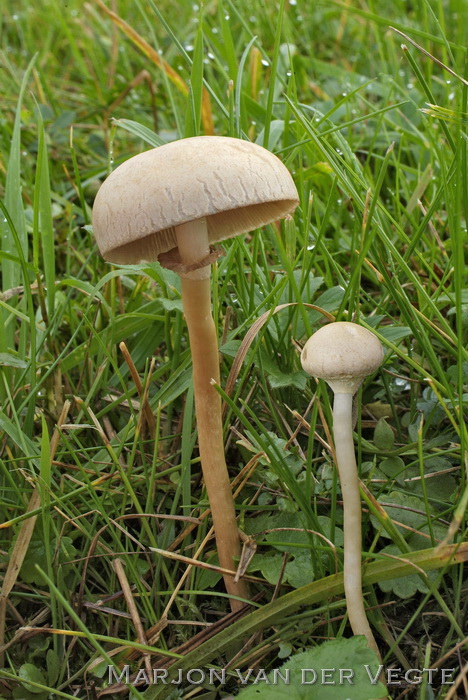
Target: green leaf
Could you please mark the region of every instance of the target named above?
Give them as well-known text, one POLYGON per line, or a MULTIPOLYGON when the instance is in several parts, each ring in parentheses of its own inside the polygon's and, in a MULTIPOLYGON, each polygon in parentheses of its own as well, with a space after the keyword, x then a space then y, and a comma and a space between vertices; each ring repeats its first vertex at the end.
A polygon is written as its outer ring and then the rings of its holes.
POLYGON ((264 142, 264 129, 260 132, 256 140, 256 144, 266 147, 268 150, 273 151, 278 143, 281 137, 284 132, 285 125, 284 124, 284 120, 279 120, 275 119, 270 122, 270 130, 268 142, 268 146, 264 142))
POLYGON ((222 354, 233 358, 236 356, 242 341, 240 340, 232 339, 223 344, 219 349, 222 354))
MULTIPOLYGON (((323 515, 319 515, 317 519, 322 529, 324 536, 331 540, 337 547, 342 547, 344 543, 344 534, 342 529, 335 524, 332 537, 330 537, 331 525, 331 518, 327 516, 323 515)), ((322 540, 319 542, 326 547, 326 543, 322 540)))
POLYGON ((299 588, 309 583, 314 580, 314 573, 312 565, 310 552, 304 551, 296 554, 293 560, 289 561, 286 565, 284 578, 294 588, 299 588))
MULTIPOLYGON (((47 556, 43 539, 32 539, 20 571, 20 579, 26 583, 35 583, 42 586, 45 583, 43 578, 36 568, 36 564, 45 569, 47 565, 47 556)), ((60 539, 60 549, 57 562, 62 563, 71 560, 76 556, 76 550, 70 537, 65 536, 60 539)), ((55 552, 57 545, 57 540, 53 539, 50 544, 51 551, 55 552)))
MULTIPOLYGON (((425 504, 423 499, 398 491, 394 491, 387 495, 381 497, 382 505, 392 520, 400 522, 407 526, 416 530, 420 530, 423 526, 427 524, 427 517, 425 513, 425 504)), ((397 525, 398 530, 404 535, 408 535, 410 531, 397 525)), ((371 520, 376 528, 381 528, 376 518, 372 515, 371 520)), ((388 538, 390 536, 387 532, 382 531, 381 535, 388 538)), ((430 546, 430 541, 426 537, 424 546, 430 546)))
POLYGON ((244 700, 342 700, 372 700, 384 697, 386 693, 383 685, 379 683, 372 684, 371 677, 375 676, 379 666, 375 653, 369 649, 363 635, 348 639, 342 639, 326 642, 313 649, 293 655, 279 668, 269 674, 265 680, 260 673, 250 675, 248 682, 252 685, 239 693, 238 697, 244 700))
MULTIPOLYGON (((289 583, 293 588, 298 588, 309 583, 314 580, 314 575, 310 557, 310 553, 306 551, 296 550, 297 553, 287 563, 284 570, 283 581, 289 583)), ((283 556, 279 554, 255 554, 249 566, 249 573, 260 571, 265 580, 273 585, 277 584, 283 565, 283 556)))
POLYGON ((272 389, 287 387, 295 387, 302 391, 305 389, 307 382, 307 377, 303 372, 283 373, 277 370, 275 373, 268 376, 268 381, 272 389))
POLYGON ((386 339, 395 344, 400 340, 404 338, 412 335, 412 330, 407 327, 387 326, 379 327, 379 333, 386 339))
POLYGON ((181 312, 182 312, 182 301, 179 299, 175 299, 159 298, 160 303, 165 310, 171 312, 175 310, 181 312))
MULTIPOLYGON (((382 591, 388 593, 392 593, 403 599, 407 599, 413 597, 417 592, 426 593, 429 589, 420 576, 416 574, 395 579, 380 581, 379 586, 382 591)), ((390 545, 380 550, 385 553, 395 556, 403 556, 397 545, 390 545)), ((429 572, 428 577, 437 578, 437 572, 429 572)))
POLYGON ((300 551, 296 545, 303 545, 307 547, 309 544, 308 534, 303 531, 304 526, 300 518, 297 514, 291 514, 285 515, 283 514, 280 519, 274 516, 270 518, 266 529, 283 528, 296 528, 296 530, 282 530, 270 532, 266 535, 266 540, 272 543, 275 548, 282 552, 288 552, 292 554, 296 554, 300 551))
POLYGON ((400 457, 396 456, 385 459, 381 461, 379 466, 382 472, 387 476, 393 479, 396 479, 399 484, 404 484, 404 477, 403 473, 405 469, 405 463, 400 457))
MULTIPOLYGON (((411 549, 428 546, 431 541, 427 536, 430 532, 428 524, 427 524, 420 529, 420 533, 412 533, 408 539, 408 543, 411 549)), ((444 525, 439 522, 432 522, 432 532, 436 542, 440 542, 447 536, 448 526, 444 525)))
MULTIPOLYGON (((19 677, 26 681, 31 681, 39 684, 46 685, 46 681, 42 672, 35 665, 30 663, 26 663, 21 666, 19 670, 19 677)), ((23 683, 25 689, 31 693, 36 694, 43 694, 43 690, 36 687, 26 682, 23 683)))
POLYGON ((266 355, 265 350, 261 354, 261 367, 267 374, 268 382, 273 389, 293 386, 302 391, 305 389, 307 382, 307 377, 304 372, 285 372, 281 371, 272 359, 266 355))
POLYGON ((374 442, 376 447, 383 452, 389 451, 393 449, 394 443, 394 435, 393 431, 384 418, 381 418, 378 422, 374 431, 374 442))
POLYGON ((260 555, 253 556, 252 566, 254 570, 259 570, 266 581, 273 585, 274 585, 278 582, 283 562, 283 557, 278 554, 269 555, 260 555))
POLYGON ((35 693, 29 691, 25 688, 21 686, 17 686, 13 691, 12 696, 14 700, 47 700, 50 694, 46 691, 39 691, 37 688, 35 693))
POLYGON ((166 144, 166 142, 153 131, 147 127, 135 121, 128 119, 113 119, 113 123, 140 138, 153 147, 158 147, 166 144))
MULTIPOLYGON (((202 590, 205 590, 214 588, 221 578, 221 574, 220 574, 215 571, 207 569, 201 569, 197 577, 197 587, 202 590)), ((213 555, 207 559, 207 563, 215 566, 219 566, 219 560, 217 555, 213 555)))
POLYGON ((28 363, 16 356, 10 353, 4 352, 0 352, 0 366, 7 366, 21 369, 25 369, 28 365, 28 363))
POLYGON ((278 658, 282 659, 290 656, 292 651, 292 647, 291 644, 287 643, 280 643, 278 653, 278 658))
MULTIPOLYGON (((424 469, 426 477, 424 480, 426 492, 429 498, 433 499, 440 502, 449 502, 451 497, 457 489, 457 481, 451 474, 441 474, 433 477, 428 475, 437 470, 429 468, 429 460, 424 462, 424 469)), ((419 467, 412 467, 406 470, 405 477, 413 480, 405 483, 405 488, 409 490, 415 495, 423 495, 422 483, 420 477, 420 472, 419 467)))
MULTIPOLYGON (((336 310, 340 305, 344 295, 344 289, 340 286, 336 286, 327 290, 322 294, 318 298, 314 303, 325 310, 330 311, 336 310)), ((318 314, 320 318, 324 317, 320 314, 318 314)))
POLYGON ((59 676, 61 665, 61 661, 56 651, 50 648, 47 652, 46 659, 48 679, 48 684, 53 687, 54 687, 59 676))

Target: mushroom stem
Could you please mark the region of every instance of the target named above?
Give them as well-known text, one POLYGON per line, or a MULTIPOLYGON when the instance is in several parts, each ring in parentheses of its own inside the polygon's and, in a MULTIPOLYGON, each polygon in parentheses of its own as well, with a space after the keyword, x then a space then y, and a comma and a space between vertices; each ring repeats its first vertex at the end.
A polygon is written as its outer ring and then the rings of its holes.
MULTIPOLYGON (((231 486, 225 459, 221 405, 221 399, 211 382, 220 382, 218 343, 216 330, 211 310, 210 264, 193 272, 185 273, 181 280, 183 308, 188 329, 192 356, 194 392, 200 459, 212 515, 220 566, 235 571, 237 567, 236 559, 240 557, 241 550, 231 486)), ((182 264, 189 265, 204 259, 210 253, 205 219, 201 219, 176 228, 177 241, 182 264)), ((228 595, 249 599, 247 583, 241 580, 235 584, 233 577, 225 575, 224 580, 228 595)), ((230 597, 230 604, 233 612, 245 604, 230 597)))
POLYGON ((335 392, 334 396, 333 415, 333 425, 336 456, 343 497, 344 525, 344 587, 349 619, 354 635, 365 635, 369 647, 373 649, 380 660, 380 653, 366 616, 362 592, 361 561, 361 504, 358 473, 354 450, 352 413, 353 401, 353 394, 335 392))

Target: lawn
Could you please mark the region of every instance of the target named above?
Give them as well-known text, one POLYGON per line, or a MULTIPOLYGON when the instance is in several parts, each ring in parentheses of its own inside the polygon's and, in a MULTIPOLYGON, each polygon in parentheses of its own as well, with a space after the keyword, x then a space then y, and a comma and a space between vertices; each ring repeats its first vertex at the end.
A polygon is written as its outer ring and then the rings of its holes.
POLYGON ((375 333, 385 349, 383 365, 364 381, 356 396, 354 438, 361 482, 363 582, 367 613, 382 656, 389 697, 425 700, 467 697, 467 507, 468 303, 465 262, 468 210, 466 2, 383 0, 208 0, 204 3, 145 0, 7 0, 0 6, 0 231, 0 698, 47 700, 51 698, 225 698, 361 700, 384 697, 362 670, 378 660, 349 626, 343 587, 343 500, 336 465, 330 389, 303 372, 299 354, 310 335, 331 321, 352 321, 375 333), (244 548, 242 565, 253 603, 232 614, 221 574, 198 451, 190 347, 182 308, 180 276, 157 263, 110 265, 99 254, 92 228, 92 205, 100 185, 119 164, 149 148, 200 134, 251 140, 275 153, 293 175, 301 203, 290 217, 222 243, 223 254, 212 266, 213 313, 219 341, 225 451, 244 548), (331 668, 353 669, 353 681, 334 685, 320 674, 331 668))

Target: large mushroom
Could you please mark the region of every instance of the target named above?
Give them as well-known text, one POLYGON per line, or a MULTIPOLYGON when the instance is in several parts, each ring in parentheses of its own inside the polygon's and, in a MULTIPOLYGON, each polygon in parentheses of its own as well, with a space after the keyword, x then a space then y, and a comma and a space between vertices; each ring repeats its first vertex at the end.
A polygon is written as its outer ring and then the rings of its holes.
MULTIPOLYGON (((192 357, 195 404, 200 458, 213 521, 220 566, 231 571, 236 569, 236 560, 240 555, 240 542, 231 487, 225 460, 220 396, 212 385, 220 381, 217 337, 211 310, 210 276, 211 264, 218 254, 209 245, 286 217, 298 205, 298 195, 290 173, 279 159, 263 147, 239 139, 213 136, 200 136, 173 142, 132 157, 121 165, 105 180, 96 197, 93 209, 93 228, 102 256, 111 263, 128 264, 157 260, 181 275, 183 309, 188 328, 192 357)), ((231 575, 224 575, 225 585, 230 596, 248 598, 247 584, 241 579, 236 583, 231 575)), ((233 611, 243 605, 240 601, 230 598, 233 611)))
POLYGON ((362 592, 361 559, 361 502, 359 488, 359 480, 354 450, 352 409, 354 396, 365 377, 375 372, 383 361, 383 348, 377 337, 370 331, 354 323, 346 322, 335 322, 322 327, 309 338, 302 351, 301 358, 303 369, 312 376, 326 381, 334 393, 333 416, 333 428, 336 458, 343 498, 344 524, 344 588, 349 619, 354 635, 365 635, 369 647, 379 655, 379 650, 366 616, 362 592))

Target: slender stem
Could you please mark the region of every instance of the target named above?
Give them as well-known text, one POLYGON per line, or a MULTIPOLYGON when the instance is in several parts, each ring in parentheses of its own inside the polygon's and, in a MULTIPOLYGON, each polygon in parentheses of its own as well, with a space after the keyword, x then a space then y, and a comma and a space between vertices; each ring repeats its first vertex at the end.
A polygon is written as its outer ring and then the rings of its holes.
MULTIPOLYGON (((195 406, 201 464, 212 515, 220 566, 235 571, 237 566, 235 559, 240 557, 241 550, 231 486, 225 458, 220 396, 212 385, 211 380, 220 381, 218 342, 211 310, 210 265, 193 274, 199 279, 182 278, 182 296, 183 308, 189 333, 192 357, 195 406)), ((188 264, 204 258, 209 252, 207 237, 203 246, 198 239, 197 245, 198 250, 186 253, 186 246, 191 232, 178 236, 179 251, 183 263, 188 264)), ((243 580, 235 583, 232 576, 224 576, 225 585, 229 594, 249 599, 248 585, 243 580)), ((245 604, 230 598, 231 610, 237 610, 245 604)), ((193 230, 190 237, 195 238, 193 230)))
POLYGON ((352 427, 352 415, 353 393, 338 393, 334 394, 333 419, 333 425, 337 463, 343 497, 344 523, 344 585, 349 619, 354 635, 365 635, 369 647, 373 649, 380 659, 380 655, 378 647, 368 622, 363 601, 361 567, 361 503, 357 467, 355 457, 352 427))

